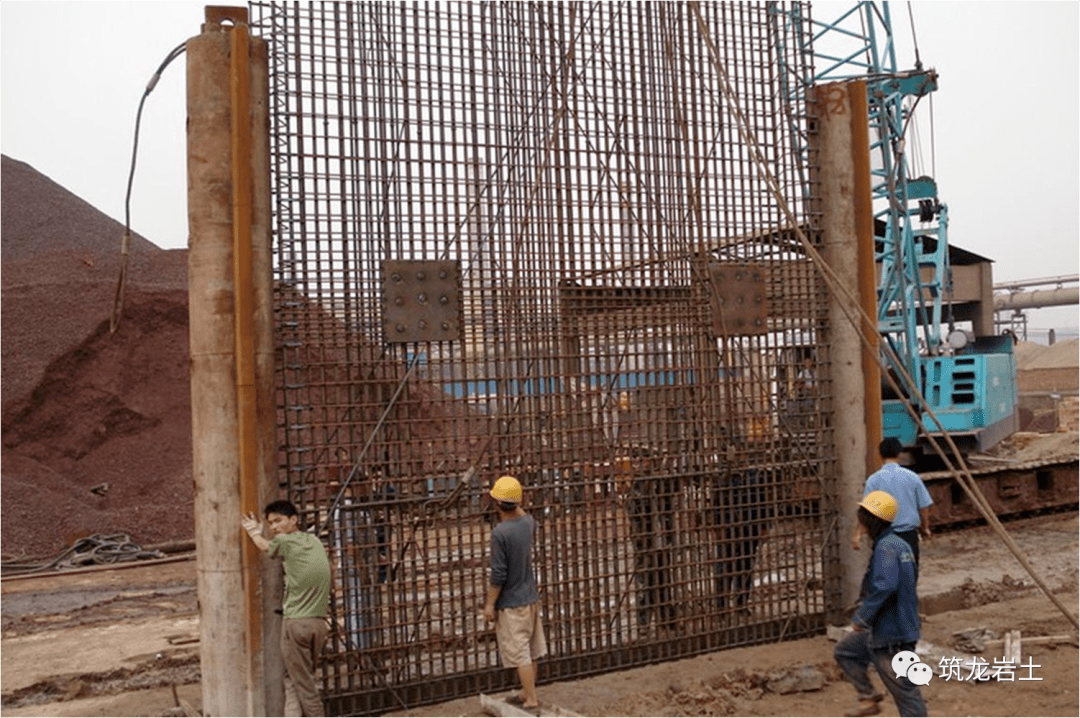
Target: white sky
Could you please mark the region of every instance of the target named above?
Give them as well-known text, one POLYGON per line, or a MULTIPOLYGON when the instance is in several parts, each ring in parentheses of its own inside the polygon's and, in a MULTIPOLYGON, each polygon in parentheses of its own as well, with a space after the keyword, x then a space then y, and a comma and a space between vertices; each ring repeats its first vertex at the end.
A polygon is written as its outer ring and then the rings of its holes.
MULTIPOLYGON (((1075 274, 1080 271, 1080 3, 1063 0, 1050 2, 916 2, 911 5, 922 63, 940 73, 939 90, 933 97, 934 154, 931 167, 928 115, 920 109, 924 171, 935 174, 942 200, 950 207, 950 242, 994 260, 994 282, 1075 274)), ((148 79, 173 48, 199 32, 206 2, 63 2, 3 0, 0 9, 0 152, 26 163, 122 223, 136 109, 148 79)), ((133 229, 164 248, 186 247, 185 64, 183 56, 171 64, 144 107, 131 209, 133 229)), ((1060 338, 1077 332, 1077 307, 1030 311, 1030 329, 1058 328, 1060 338)), ((907 2, 891 4, 900 67, 914 67, 907 2)), ((850 3, 815 3, 815 18, 838 16, 850 3)))

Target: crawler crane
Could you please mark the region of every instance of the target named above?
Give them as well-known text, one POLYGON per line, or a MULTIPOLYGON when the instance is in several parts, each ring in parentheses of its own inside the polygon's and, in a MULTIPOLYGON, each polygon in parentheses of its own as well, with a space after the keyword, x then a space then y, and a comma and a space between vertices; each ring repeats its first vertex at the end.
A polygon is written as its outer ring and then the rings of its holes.
MULTIPOLYGON (((812 18, 804 5, 774 6, 779 21, 812 25, 813 76, 792 79, 791 94, 803 93, 816 84, 859 79, 867 83, 871 147, 871 179, 874 207, 878 331, 883 344, 882 369, 897 381, 883 384, 883 434, 898 438, 910 451, 936 499, 935 523, 969 520, 978 516, 947 473, 936 474, 928 436, 949 435, 962 454, 971 455, 992 447, 1018 430, 1018 389, 1012 337, 994 335, 992 326, 982 335, 960 324, 973 316, 955 300, 952 264, 956 257, 974 255, 949 245, 947 207, 940 199, 936 181, 930 176, 912 176, 909 161, 915 111, 938 87, 937 72, 923 68, 916 49, 915 69, 902 71, 897 68, 895 35, 888 2, 859 2, 831 23, 812 18), (921 416, 922 429, 911 413, 921 416)), ((974 468, 974 474, 1000 515, 1076 504, 1077 468, 1075 460, 1027 466, 974 468)))

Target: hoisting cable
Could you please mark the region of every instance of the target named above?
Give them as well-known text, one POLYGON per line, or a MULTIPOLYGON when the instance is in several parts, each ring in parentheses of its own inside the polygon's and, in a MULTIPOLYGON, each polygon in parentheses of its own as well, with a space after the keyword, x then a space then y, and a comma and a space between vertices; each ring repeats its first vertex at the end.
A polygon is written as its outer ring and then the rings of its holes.
POLYGON ((930 150, 931 176, 936 179, 937 175, 936 170, 936 147, 934 106, 933 97, 931 93, 929 100, 930 128, 930 150))
MULTIPOLYGON (((738 129, 755 162, 762 179, 769 188, 799 241, 833 294, 845 300, 839 303, 841 309, 855 330, 866 351, 875 351, 874 346, 864 330, 864 326, 875 326, 876 322, 867 315, 849 287, 844 284, 809 240, 799 225, 778 184, 760 150, 719 59, 719 55, 700 11, 699 2, 693 2, 688 4, 695 15, 699 31, 709 51, 711 61, 720 83, 722 92, 731 105, 738 129)), ((879 345, 889 360, 894 361, 904 383, 910 388, 910 396, 917 400, 937 427, 956 460, 955 464, 924 424, 922 418, 909 401, 904 402, 905 408, 913 418, 959 484, 1006 546, 1047 596, 1074 626, 1078 627, 1078 619, 1050 589, 1019 547, 1001 524, 973 477, 951 435, 928 405, 917 384, 900 362, 893 349, 886 342, 879 345)), ((895 378, 887 371, 882 373, 898 396, 904 396, 895 378)))
MULTIPOLYGON (((937 175, 936 170, 936 160, 934 116, 934 97, 931 92, 929 99, 930 105, 930 153, 931 157, 930 162, 931 165, 930 176, 936 179, 937 175)), ((919 50, 911 0, 909 0, 908 5, 909 20, 911 31, 915 55, 915 62, 916 70, 922 70, 922 65, 919 50)))
POLYGON ((922 67, 916 33, 911 0, 906 5, 908 5, 909 20, 911 28, 912 37, 915 55, 915 68, 917 71, 921 71, 922 67))
POLYGON ((134 130, 131 162, 125 196, 125 230, 122 238, 121 253, 121 267, 112 311, 110 317, 110 333, 114 333, 118 327, 122 310, 123 301, 131 239, 130 202, 137 157, 139 131, 142 113, 146 99, 156 86, 165 68, 186 50, 186 42, 173 49, 157 69, 147 84, 138 106, 134 130))

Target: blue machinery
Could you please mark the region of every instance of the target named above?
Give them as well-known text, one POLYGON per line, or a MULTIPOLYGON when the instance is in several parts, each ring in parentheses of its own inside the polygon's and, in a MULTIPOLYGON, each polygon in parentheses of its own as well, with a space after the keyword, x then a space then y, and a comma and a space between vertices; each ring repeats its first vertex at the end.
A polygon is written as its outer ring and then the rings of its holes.
POLYGON ((814 77, 791 79, 792 92, 801 92, 813 84, 859 79, 867 83, 871 137, 872 189, 875 211, 875 259, 880 271, 877 296, 878 332, 893 351, 885 353, 882 369, 893 374, 904 388, 903 374, 915 378, 917 391, 905 388, 906 397, 883 395, 883 434, 899 438, 908 448, 920 445, 918 425, 905 406, 909 401, 930 432, 947 431, 964 448, 987 448, 1016 430, 1017 387, 1015 363, 1010 338, 993 336, 977 337, 956 327, 951 314, 952 276, 949 262, 948 209, 939 199, 935 181, 927 176, 909 176, 909 128, 917 105, 937 89, 937 73, 923 69, 916 53, 916 69, 903 72, 897 70, 895 38, 888 2, 859 2, 833 23, 820 22, 802 14, 803 5, 775 11, 782 22, 813 23, 814 77), (931 418, 929 408, 941 426, 931 418))

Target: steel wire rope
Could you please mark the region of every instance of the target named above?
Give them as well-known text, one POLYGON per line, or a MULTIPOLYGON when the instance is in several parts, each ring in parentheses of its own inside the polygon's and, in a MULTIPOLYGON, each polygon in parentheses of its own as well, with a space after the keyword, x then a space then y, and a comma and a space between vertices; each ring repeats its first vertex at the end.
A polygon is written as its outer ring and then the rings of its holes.
MULTIPOLYGON (((850 288, 843 283, 794 221, 793 213, 781 194, 759 151, 725 73, 717 58, 717 53, 700 12, 699 2, 691 2, 690 7, 696 16, 699 30, 709 48, 715 71, 720 79, 726 96, 733 105, 740 133, 751 151, 764 181, 772 187, 782 210, 792 223, 797 237, 834 294, 845 300, 838 305, 868 351, 875 350, 863 327, 875 324, 862 308, 850 288)), ((902 366, 896 363, 902 378, 908 385, 912 396, 921 402, 926 412, 937 427, 956 460, 956 465, 931 433, 909 400, 903 402, 905 408, 915 421, 931 445, 986 520, 1041 589, 1074 626, 1078 627, 1077 617, 1055 596, 1024 554, 1005 530, 972 476, 950 433, 926 402, 915 381, 902 366)), ((904 396, 896 379, 885 371, 884 376, 899 396, 904 396)), ((888 342, 880 345, 891 359, 898 360, 888 342)))
POLYGON ((166 67, 186 50, 186 40, 171 51, 153 74, 140 99, 137 110, 134 130, 131 161, 125 196, 125 228, 121 248, 121 265, 113 307, 110 317, 110 334, 116 332, 121 317, 126 280, 131 238, 131 220, 130 203, 137 160, 138 142, 142 113, 147 98, 157 85, 166 67))
POLYGON ((936 129, 933 94, 931 94, 929 103, 930 109, 930 152, 931 176, 936 177, 936 129))
MULTIPOLYGON (((930 171, 931 177, 936 177, 935 122, 934 124, 933 94, 931 94, 929 103, 930 105, 930 171)), ((916 70, 922 70, 922 64, 920 56, 914 17, 913 10, 913 3, 909 0, 907 4, 915 57, 915 64, 916 70)))
MULTIPOLYGON (((898 146, 894 148, 893 169, 885 179, 889 192, 889 208, 894 227, 901 228, 901 217, 904 225, 910 227, 910 217, 905 206, 901 206, 897 199, 897 178, 901 176, 905 202, 907 197, 907 178, 900 173, 908 156, 905 139, 916 109, 923 96, 919 95, 907 112, 907 118, 903 119, 904 110, 901 105, 901 126, 897 128, 900 138, 898 146)), ((931 322, 925 302, 915 299, 922 296, 921 276, 917 272, 914 279, 919 283, 916 292, 911 296, 907 293, 901 293, 899 299, 902 314, 906 316, 912 313, 918 317, 923 328, 930 326, 931 322), (914 311, 910 308, 909 303, 915 303, 914 311)), ((894 244, 897 257, 896 262, 902 274, 905 263, 904 246, 902 242, 894 244)), ((885 116, 881 124, 888 124, 889 116, 883 110, 878 113, 878 117, 885 116)), ((908 350, 913 356, 917 349, 909 346, 908 350)), ((899 363, 900 357, 896 356, 895 360, 899 363)), ((883 137, 880 145, 884 147, 883 137)), ((925 399, 919 398, 925 404, 925 399)))
POLYGON ((912 4, 911 0, 909 0, 907 4, 915 57, 915 64, 916 70, 922 70, 922 63, 920 58, 919 47, 915 27, 912 4))
POLYGON ((12 571, 20 574, 44 571, 51 569, 70 569, 90 565, 102 565, 144 559, 157 559, 165 557, 161 551, 148 551, 132 541, 129 534, 119 533, 115 534, 96 534, 78 539, 50 560, 40 563, 3 563, 4 571, 12 571))

